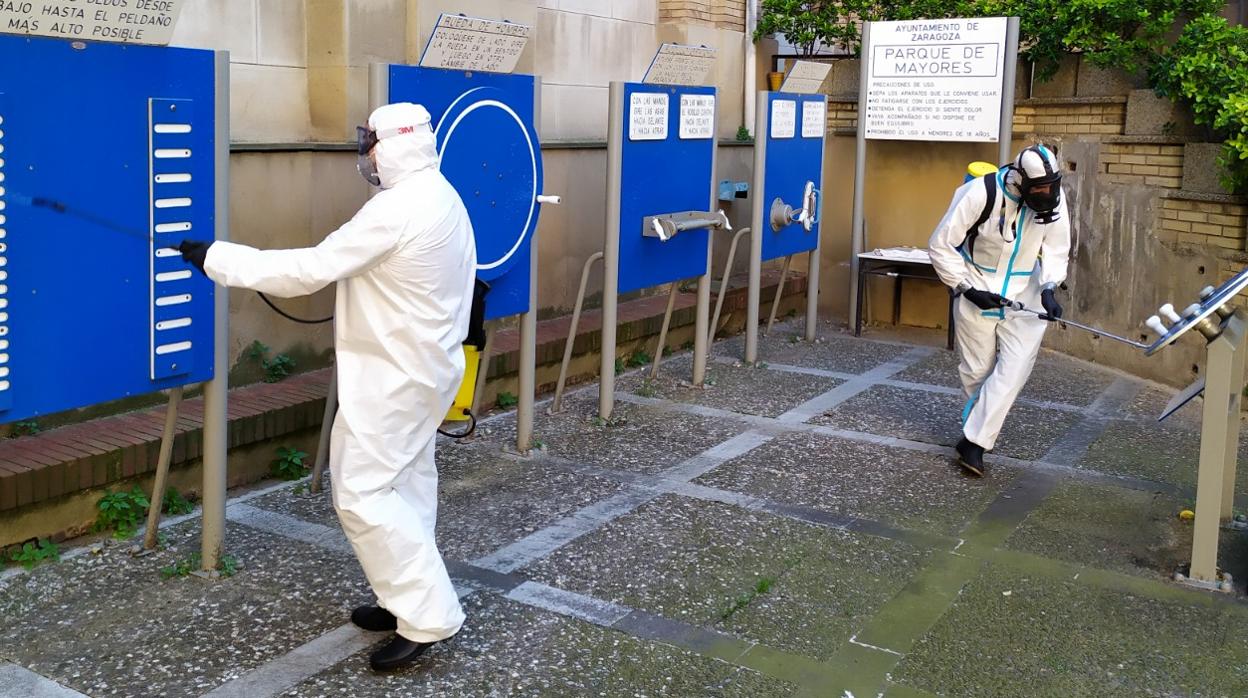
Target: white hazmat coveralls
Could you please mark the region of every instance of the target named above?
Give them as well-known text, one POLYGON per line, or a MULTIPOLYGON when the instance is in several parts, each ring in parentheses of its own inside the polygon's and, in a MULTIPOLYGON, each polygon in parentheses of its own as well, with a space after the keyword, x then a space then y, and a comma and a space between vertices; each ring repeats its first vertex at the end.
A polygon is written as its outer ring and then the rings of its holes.
POLYGON ((476 262, 473 228, 460 197, 441 173, 428 111, 416 104, 393 104, 376 109, 368 123, 377 131, 416 126, 412 131, 380 139, 373 151, 382 188, 354 217, 314 248, 266 251, 220 241, 210 246, 205 263, 206 275, 223 285, 253 289, 281 297, 304 296, 336 282, 335 339, 339 409, 333 427, 330 447, 335 508, 380 605, 397 617, 399 635, 414 642, 434 642, 457 634, 465 617, 435 542, 438 482, 434 456, 436 430, 450 407, 465 370, 462 347, 468 328, 476 262))
MULTIPOLYGON (((996 174, 997 190, 991 212, 974 241, 973 252, 966 244, 968 233, 984 208, 988 192, 981 178, 966 183, 956 192, 952 204, 929 240, 929 254, 940 281, 954 289, 962 282, 1041 310, 1041 290, 1048 284, 1059 284, 1066 279, 1070 244, 1069 220, 1065 196, 1060 202, 1057 221, 1042 225, 1035 222, 1035 214, 1019 200, 1018 173, 1004 167, 996 174)), ((1048 322, 1033 314, 1006 309, 982 310, 962 296, 956 300, 956 335, 960 356, 959 374, 967 401, 962 414, 964 437, 987 450, 993 449, 1006 416, 1033 368, 1048 322)))

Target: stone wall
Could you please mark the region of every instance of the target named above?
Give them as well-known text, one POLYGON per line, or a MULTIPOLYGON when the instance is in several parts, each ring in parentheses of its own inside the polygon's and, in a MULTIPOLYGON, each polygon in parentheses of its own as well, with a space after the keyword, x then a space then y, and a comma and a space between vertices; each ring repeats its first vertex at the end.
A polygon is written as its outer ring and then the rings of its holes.
POLYGON ((709 26, 732 31, 743 32, 745 28, 745 0, 659 0, 659 17, 661 22, 685 23, 709 26))

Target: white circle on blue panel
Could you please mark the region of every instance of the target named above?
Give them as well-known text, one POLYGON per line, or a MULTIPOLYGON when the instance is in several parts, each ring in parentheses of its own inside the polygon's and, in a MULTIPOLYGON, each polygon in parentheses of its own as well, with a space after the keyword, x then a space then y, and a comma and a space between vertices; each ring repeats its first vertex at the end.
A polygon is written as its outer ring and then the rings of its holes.
POLYGON ((533 227, 537 210, 539 152, 525 123, 511 106, 493 97, 505 94, 494 88, 475 88, 457 98, 442 117, 437 129, 441 170, 460 195, 468 211, 476 234, 479 277, 488 281, 503 275, 511 266, 533 227))

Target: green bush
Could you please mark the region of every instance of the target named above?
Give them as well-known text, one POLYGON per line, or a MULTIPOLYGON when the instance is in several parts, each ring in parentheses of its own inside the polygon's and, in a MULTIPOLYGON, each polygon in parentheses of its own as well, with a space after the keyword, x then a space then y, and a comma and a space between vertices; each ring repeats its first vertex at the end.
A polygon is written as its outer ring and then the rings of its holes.
POLYGON ((1212 127, 1227 139, 1220 162, 1227 172, 1222 185, 1230 191, 1241 191, 1248 183, 1248 30, 1241 26, 1232 26, 1221 16, 1202 16, 1189 22, 1174 45, 1158 56, 1150 70, 1150 79, 1158 94, 1182 101, 1189 107, 1196 122, 1212 127))
POLYGON ((31 569, 45 560, 59 561, 59 549, 56 543, 47 538, 36 541, 32 540, 25 543, 17 549, 10 551, 8 558, 10 562, 21 565, 27 569, 31 569))
POLYGON ((116 538, 123 539, 131 537, 145 518, 150 503, 144 492, 137 485, 130 490, 107 493, 97 502, 97 519, 95 525, 97 531, 113 531, 116 538))
POLYGON ((308 467, 304 461, 309 454, 293 448, 285 447, 278 447, 277 452, 278 457, 271 462, 271 471, 274 476, 286 480, 296 480, 306 476, 308 467))

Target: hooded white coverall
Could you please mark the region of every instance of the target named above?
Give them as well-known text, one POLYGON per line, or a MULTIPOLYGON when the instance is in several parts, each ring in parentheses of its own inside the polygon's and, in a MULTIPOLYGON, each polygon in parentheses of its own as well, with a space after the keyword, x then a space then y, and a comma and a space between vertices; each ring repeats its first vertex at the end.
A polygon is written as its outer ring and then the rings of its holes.
MULTIPOLYGON (((954 289, 963 281, 978 289, 989 291, 1041 311, 1041 290, 1048 284, 1058 285, 1066 278, 1070 245, 1069 219, 1065 197, 1059 202, 1059 219, 1044 226, 1035 222, 1035 214, 1019 200, 1018 173, 1003 167, 997 174, 996 196, 991 213, 974 240, 973 253, 967 244, 968 232, 983 211, 987 195, 986 186, 978 177, 964 184, 955 194, 952 205, 929 240, 929 255, 941 282, 954 289)), ((1006 416, 1033 368, 1048 322, 1033 314, 1005 309, 983 311, 962 296, 956 300, 956 335, 960 358, 959 374, 967 401, 962 414, 964 437, 987 450, 993 449, 1006 416)))
POLYGON ((467 334, 476 262, 473 230, 461 198, 441 173, 428 111, 418 105, 397 104, 380 107, 369 119, 376 131, 414 126, 413 131, 381 139, 373 150, 382 188, 353 218, 314 248, 266 251, 219 241, 210 247, 204 264, 207 275, 220 284, 257 290, 280 297, 304 296, 336 282, 335 339, 339 409, 333 427, 330 447, 335 508, 380 605, 397 617, 399 635, 416 642, 435 642, 459 631, 465 617, 435 542, 438 482, 434 456, 436 431, 452 402, 465 370, 461 344, 467 334))

